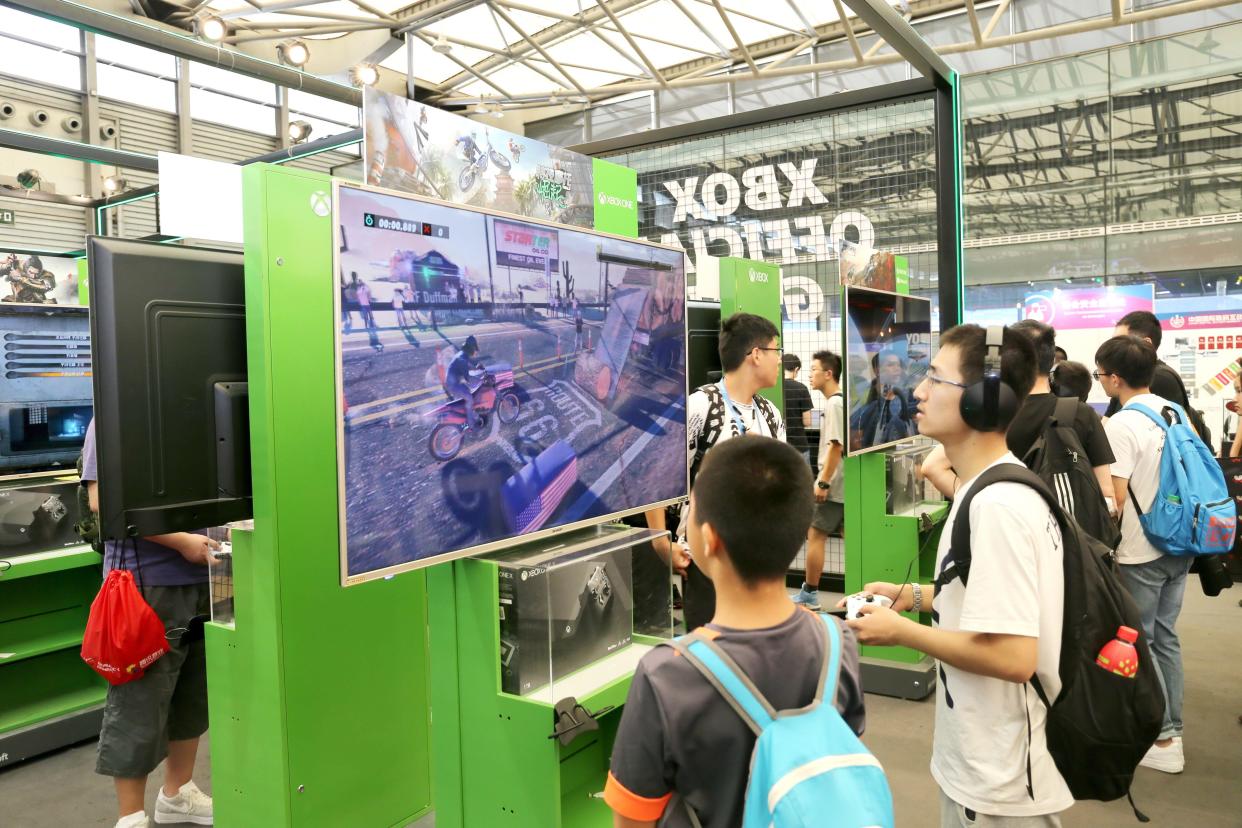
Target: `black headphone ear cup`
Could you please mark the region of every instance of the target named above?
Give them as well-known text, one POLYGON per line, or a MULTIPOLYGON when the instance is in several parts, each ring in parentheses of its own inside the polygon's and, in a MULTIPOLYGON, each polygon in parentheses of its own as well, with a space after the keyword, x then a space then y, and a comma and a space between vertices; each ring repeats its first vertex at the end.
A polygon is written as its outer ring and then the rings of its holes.
POLYGON ((1019 407, 1017 395, 1009 384, 999 381, 996 409, 996 416, 991 427, 1003 422, 1007 425, 1012 422, 1018 411, 1019 407))

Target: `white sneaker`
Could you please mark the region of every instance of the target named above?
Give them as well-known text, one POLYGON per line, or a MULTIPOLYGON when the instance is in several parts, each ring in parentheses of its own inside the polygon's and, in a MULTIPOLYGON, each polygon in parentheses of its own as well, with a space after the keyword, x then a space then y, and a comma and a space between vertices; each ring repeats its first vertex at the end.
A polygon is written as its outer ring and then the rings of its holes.
POLYGON ((1140 762, 1141 766, 1167 773, 1174 774, 1183 773, 1185 764, 1182 737, 1174 737, 1173 742, 1169 746, 1163 747, 1154 744, 1140 762))
POLYGON ((157 798, 154 819, 156 824, 179 823, 190 823, 198 825, 213 825, 213 807, 212 798, 203 793, 192 781, 186 783, 174 797, 167 797, 161 788, 157 798))
POLYGON ((126 815, 120 818, 116 823, 114 828, 149 828, 149 822, 144 810, 126 815))

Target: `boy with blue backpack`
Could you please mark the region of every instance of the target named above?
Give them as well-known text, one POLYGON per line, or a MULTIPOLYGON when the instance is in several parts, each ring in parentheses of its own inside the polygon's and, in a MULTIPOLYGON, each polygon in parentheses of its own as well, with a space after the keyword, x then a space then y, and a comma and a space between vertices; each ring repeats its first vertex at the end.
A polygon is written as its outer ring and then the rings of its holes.
POLYGON ((864 707, 856 642, 847 628, 833 618, 795 607, 785 587, 785 574, 807 534, 814 504, 810 469, 799 452, 780 441, 758 436, 720 442, 705 455, 689 499, 687 538, 693 560, 716 587, 715 613, 710 624, 646 655, 635 672, 614 745, 605 799, 614 812, 615 826, 701 826, 705 828, 892 825, 892 801, 881 767, 856 737, 864 728, 864 707))
POLYGON ((1232 547, 1236 525, 1236 513, 1218 464, 1193 429, 1186 411, 1178 404, 1150 392, 1158 360, 1152 344, 1131 334, 1109 338, 1096 352, 1096 376, 1107 395, 1121 407, 1106 423, 1106 432, 1116 458, 1112 468, 1116 504, 1122 515, 1122 539, 1116 553, 1124 581, 1142 616, 1142 630, 1151 647, 1165 697, 1165 713, 1160 736, 1140 764, 1167 773, 1181 773, 1185 767, 1182 737, 1183 670, 1180 643, 1175 627, 1181 609, 1186 580, 1195 555, 1222 554, 1232 547))

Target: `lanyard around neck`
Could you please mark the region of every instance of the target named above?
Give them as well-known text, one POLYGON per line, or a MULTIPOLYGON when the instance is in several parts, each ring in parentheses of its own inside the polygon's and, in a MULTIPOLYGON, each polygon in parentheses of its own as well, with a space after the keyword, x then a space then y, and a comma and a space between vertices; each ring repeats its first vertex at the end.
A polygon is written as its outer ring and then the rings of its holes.
MULTIPOLYGON (((731 399, 729 395, 723 379, 718 384, 718 388, 720 389, 726 409, 730 412, 734 424, 738 432, 738 436, 745 436, 748 430, 747 427, 742 420, 738 411, 731 399)), ((757 423, 758 414, 756 410, 756 421, 757 423)), ((752 398, 752 405, 754 404, 752 398)))

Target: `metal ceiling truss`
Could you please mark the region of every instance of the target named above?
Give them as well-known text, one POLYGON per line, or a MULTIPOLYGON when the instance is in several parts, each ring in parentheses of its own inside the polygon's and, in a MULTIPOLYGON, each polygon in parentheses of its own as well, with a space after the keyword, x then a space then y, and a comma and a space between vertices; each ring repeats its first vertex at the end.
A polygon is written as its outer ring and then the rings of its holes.
MULTIPOLYGON (((331 0, 245 0, 248 6, 222 14, 237 28, 228 39, 231 44, 386 30, 399 39, 411 33, 427 44, 442 37, 449 43, 488 53, 474 64, 448 53, 460 71, 439 83, 422 83, 429 101, 444 106, 463 106, 483 102, 513 107, 545 105, 551 100, 573 100, 586 103, 632 93, 679 89, 843 71, 907 61, 926 77, 945 76, 949 71, 944 55, 1018 44, 1226 6, 1237 0, 1180 0, 1135 10, 1129 0, 1111 0, 1110 14, 1017 33, 995 34, 1012 0, 910 0, 899 14, 888 0, 831 0, 839 19, 815 26, 807 13, 816 7, 808 0, 775 0, 790 7, 799 24, 772 21, 737 8, 739 0, 598 0, 572 16, 541 8, 532 0, 423 0, 388 14, 373 5, 375 0, 350 0, 358 15, 318 9, 331 0), (715 52, 677 42, 675 33, 637 31, 626 23, 626 16, 656 4, 668 4, 709 40, 715 52), (557 45, 586 32, 634 67, 634 73, 590 67, 560 59, 552 50, 557 45), (473 42, 437 30, 440 23, 482 5, 490 11, 504 42, 500 47, 473 42), (932 48, 915 33, 909 22, 953 14, 963 12, 969 21, 970 39, 932 48), (549 80, 547 90, 511 94, 506 83, 489 79, 494 73, 516 64, 549 80), (695 56, 676 65, 658 66, 643 47, 644 42, 675 47, 695 56), (842 59, 816 62, 814 47, 827 42, 848 43, 851 55, 842 59), (739 23, 757 21, 782 33, 766 40, 745 42, 739 23), (723 42, 698 14, 718 16, 733 43, 723 42), (524 28, 513 13, 537 16, 550 24, 538 30, 524 28), (618 78, 607 84, 583 81, 578 74, 589 70, 618 78), (481 82, 497 95, 463 94, 461 87, 481 82), (279 15, 287 19, 247 20, 256 15, 279 15), (517 35, 511 39, 500 25, 500 20, 517 35), (791 63, 804 54, 811 54, 809 62, 791 63), (865 51, 862 37, 876 38, 865 51)), ((200 61, 209 49, 216 63, 281 84, 308 89, 317 85, 332 99, 357 102, 358 94, 331 82, 231 51, 222 53, 211 45, 139 24, 136 19, 91 10, 87 5, 49 0, 2 0, 6 4, 200 61)), ((171 3, 160 0, 130 0, 136 9, 158 21, 184 27, 206 5, 200 0, 171 3)))

